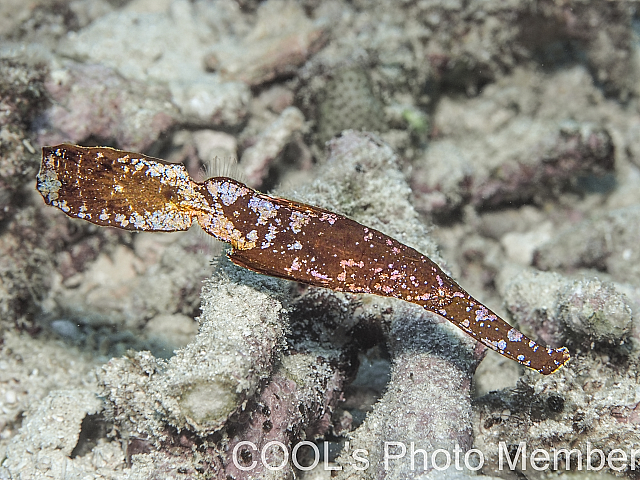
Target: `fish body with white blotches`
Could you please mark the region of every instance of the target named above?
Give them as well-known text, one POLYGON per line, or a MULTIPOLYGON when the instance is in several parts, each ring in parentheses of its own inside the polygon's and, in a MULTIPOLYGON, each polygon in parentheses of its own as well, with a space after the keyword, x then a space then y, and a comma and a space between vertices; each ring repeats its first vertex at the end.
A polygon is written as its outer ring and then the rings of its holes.
POLYGON ((381 232, 362 225, 348 218, 320 208, 260 193, 237 181, 224 177, 215 177, 200 183, 192 181, 183 165, 169 163, 142 155, 108 148, 90 148, 64 144, 43 149, 43 162, 38 178, 38 188, 46 202, 63 210, 67 215, 84 219, 96 224, 133 230, 174 231, 188 229, 194 220, 209 234, 232 245, 231 260, 238 265, 260 273, 345 292, 373 294, 397 298, 420 305, 450 321, 477 340, 504 356, 545 374, 553 373, 570 359, 566 348, 554 349, 536 344, 468 294, 427 257, 381 232))

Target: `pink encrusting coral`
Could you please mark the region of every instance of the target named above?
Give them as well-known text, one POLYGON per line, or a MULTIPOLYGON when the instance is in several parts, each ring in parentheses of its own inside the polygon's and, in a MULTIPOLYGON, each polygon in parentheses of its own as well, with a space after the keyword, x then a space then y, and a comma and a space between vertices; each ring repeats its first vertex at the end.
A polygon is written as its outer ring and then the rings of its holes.
MULTIPOLYGON (((491 131, 491 124, 464 136, 457 132, 451 132, 453 137, 462 137, 459 143, 449 137, 434 140, 423 158, 416 163, 411 183, 416 195, 417 209, 428 213, 443 214, 470 204, 479 209, 486 209, 511 203, 524 203, 538 201, 572 187, 580 176, 605 174, 612 171, 614 166, 614 149, 611 135, 606 128, 588 123, 581 124, 570 122, 558 125, 554 121, 518 118, 497 127, 489 138, 483 130, 491 131), (434 166, 443 161, 450 163, 446 170, 434 175, 434 166), (477 151, 491 151, 487 156, 477 155, 477 151)), ((445 120, 451 123, 444 128, 451 126, 460 113, 455 106, 448 110, 443 106, 445 120)), ((486 102, 491 102, 493 95, 487 94, 486 102)))
POLYGON ((175 125, 179 116, 178 111, 172 103, 168 89, 158 86, 151 86, 132 80, 123 79, 113 69, 100 65, 76 65, 72 64, 55 72, 53 78, 49 78, 45 85, 48 93, 53 101, 51 107, 45 112, 47 127, 41 131, 38 139, 41 144, 49 144, 67 141, 80 142, 91 137, 105 140, 110 139, 123 148, 142 150, 149 148, 162 135, 175 125))

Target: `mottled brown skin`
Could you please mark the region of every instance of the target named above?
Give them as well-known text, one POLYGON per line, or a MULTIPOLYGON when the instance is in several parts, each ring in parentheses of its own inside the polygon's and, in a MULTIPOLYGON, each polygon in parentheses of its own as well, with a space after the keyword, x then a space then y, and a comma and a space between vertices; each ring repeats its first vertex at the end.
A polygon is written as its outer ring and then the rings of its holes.
POLYGON ((217 176, 199 184, 191 180, 182 165, 172 164, 138 154, 106 148, 88 148, 69 145, 43 148, 43 162, 38 178, 38 188, 47 202, 61 209, 70 216, 83 218, 96 224, 136 230, 186 230, 195 219, 203 229, 218 239, 231 243, 233 250, 229 257, 236 264, 260 273, 341 291, 389 296, 415 303, 442 316, 488 347, 543 374, 553 373, 570 359, 566 348, 554 349, 540 346, 512 327, 462 289, 433 262, 415 250, 381 233, 340 215, 315 207, 259 193, 232 179, 217 176))

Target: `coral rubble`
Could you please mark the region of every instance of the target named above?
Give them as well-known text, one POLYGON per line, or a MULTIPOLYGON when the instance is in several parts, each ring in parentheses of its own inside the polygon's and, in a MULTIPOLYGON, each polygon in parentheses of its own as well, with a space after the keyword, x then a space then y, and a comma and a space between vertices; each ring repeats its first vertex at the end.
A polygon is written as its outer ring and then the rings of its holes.
MULTIPOLYGON (((220 479, 413 479, 493 477, 536 479, 578 470, 577 456, 599 448, 605 456, 640 448, 638 369, 640 297, 640 81, 640 48, 637 5, 627 2, 508 2, 315 0, 83 0, 47 2, 0 1, 0 478, 220 479), (468 291, 526 333, 551 346, 569 345, 572 362, 547 378, 495 357, 441 318, 400 300, 310 288, 235 267, 198 232, 134 235, 75 221, 43 205, 33 187, 41 146, 62 141, 125 148, 185 164, 192 177, 217 175, 234 156, 246 182, 284 197, 335 211, 391 236, 429 256, 468 291), (574 452, 538 472, 528 460, 536 448, 552 453, 563 448, 574 452), (474 453, 474 461, 457 470, 454 459, 474 453), (449 455, 453 464, 444 472, 432 461, 449 455), (519 460, 509 469, 499 462, 504 456, 519 460)), ((637 478, 638 463, 620 468, 608 463, 599 473, 637 478)))

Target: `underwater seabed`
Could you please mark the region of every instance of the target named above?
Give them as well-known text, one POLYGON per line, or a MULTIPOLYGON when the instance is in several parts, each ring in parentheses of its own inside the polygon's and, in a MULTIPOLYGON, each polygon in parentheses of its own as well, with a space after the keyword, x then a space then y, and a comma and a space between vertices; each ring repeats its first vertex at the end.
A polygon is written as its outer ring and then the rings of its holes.
POLYGON ((605 2, 513 4, 504 3, 315 1, 89 0, 36 2, 6 1, 0 9, 0 478, 221 478, 384 479, 488 477, 513 478, 635 476, 639 455, 638 320, 640 305, 640 147, 637 15, 634 4, 605 2), (545 377, 484 349, 444 319, 407 302, 375 296, 340 293, 268 277, 235 266, 202 232, 133 233, 90 225, 45 205, 34 186, 42 147, 64 142, 111 146, 183 163, 194 179, 217 157, 227 164, 237 157, 240 180, 253 188, 334 211, 382 232, 427 255, 472 295, 540 344, 569 348, 573 359, 556 373, 545 377), (573 450, 569 473, 562 458, 554 470, 553 459, 559 449, 573 450))

